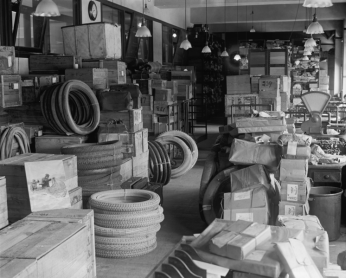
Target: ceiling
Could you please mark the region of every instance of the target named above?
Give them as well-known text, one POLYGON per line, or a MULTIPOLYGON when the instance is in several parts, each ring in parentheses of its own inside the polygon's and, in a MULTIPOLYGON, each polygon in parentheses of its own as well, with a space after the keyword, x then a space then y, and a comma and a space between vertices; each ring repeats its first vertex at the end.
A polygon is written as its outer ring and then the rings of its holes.
MULTIPOLYGON (((275 32, 302 31, 312 18, 315 9, 308 8, 301 6, 305 0, 186 0, 189 12, 191 24, 205 24, 207 22, 212 32, 237 32, 247 31, 251 28, 252 22, 256 30, 264 32, 275 32), (207 18, 206 20, 206 1, 207 1, 207 18), (253 10, 253 18, 251 13, 253 10)), ((317 8, 317 15, 318 20, 326 30, 337 30, 337 33, 342 31, 345 25, 346 9, 346 0, 332 0, 334 6, 327 8, 317 8)), ((157 8, 164 9, 173 9, 185 7, 185 0, 155 0, 154 4, 157 8)))

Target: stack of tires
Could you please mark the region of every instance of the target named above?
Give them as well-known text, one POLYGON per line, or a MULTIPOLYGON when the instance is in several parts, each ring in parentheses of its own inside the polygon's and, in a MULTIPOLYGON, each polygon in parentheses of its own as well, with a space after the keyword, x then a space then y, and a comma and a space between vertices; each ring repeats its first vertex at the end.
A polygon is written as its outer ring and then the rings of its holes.
POLYGON ((162 206, 159 206, 160 199, 159 195, 151 191, 131 189, 129 190, 112 190, 93 194, 89 199, 90 207, 94 210, 95 228, 95 241, 96 255, 100 257, 109 258, 126 258, 139 256, 149 253, 157 247, 156 234, 160 229, 160 224, 164 219, 162 206))
MULTIPOLYGON (((193 168, 197 161, 198 157, 198 148, 196 143, 193 138, 186 133, 180 131, 174 130, 172 131, 164 132, 158 136, 155 140, 156 142, 160 143, 160 145, 164 146, 166 150, 170 150, 170 146, 173 146, 180 150, 183 156, 179 165, 171 162, 170 164, 171 168, 170 173, 171 178, 176 178, 185 174, 191 169, 193 168)), ((154 161, 150 161, 150 165, 154 165, 154 161)), ((173 155, 170 155, 171 160, 173 155)))
MULTIPOLYGON (((122 143, 119 141, 107 141, 109 142, 97 143, 76 144, 72 145, 64 146, 61 151, 64 154, 72 154, 77 156, 78 184, 82 188, 82 192, 84 201, 88 200, 91 195, 97 192, 120 188, 122 177, 120 174, 120 167, 124 162, 122 150, 122 143)), ((83 207, 87 207, 85 203, 83 207)))

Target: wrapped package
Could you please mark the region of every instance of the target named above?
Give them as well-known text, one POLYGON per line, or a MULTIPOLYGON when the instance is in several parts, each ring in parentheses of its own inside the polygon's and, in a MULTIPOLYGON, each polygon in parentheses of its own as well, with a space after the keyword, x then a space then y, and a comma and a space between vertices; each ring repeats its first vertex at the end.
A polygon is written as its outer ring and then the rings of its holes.
POLYGON ((242 220, 234 221, 228 221, 219 219, 215 219, 190 245, 194 248, 201 259, 206 262, 214 264, 237 271, 250 273, 260 275, 267 277, 278 278, 282 271, 283 270, 273 247, 268 250, 255 250, 246 256, 244 260, 235 260, 210 253, 208 249, 209 241, 217 234, 223 230, 227 229, 235 232, 244 230, 252 224, 251 222, 241 221, 242 220))
POLYGON ((251 225, 244 230, 240 232, 236 232, 229 230, 223 230, 211 239, 209 243, 209 250, 213 253, 221 256, 226 257, 237 260, 242 260, 252 252, 254 251, 257 246, 270 239, 271 235, 270 227, 266 225, 256 223, 252 223, 251 225))
POLYGON ((280 169, 280 181, 305 181, 308 171, 308 160, 288 159, 283 159, 281 160, 280 169))
POLYGON ((286 126, 261 126, 257 127, 254 126, 250 127, 237 127, 233 129, 230 131, 230 135, 235 136, 240 135, 238 134, 254 133, 258 133, 277 132, 281 132, 286 131, 286 126))
POLYGON ((287 159, 301 159, 306 160, 304 159, 309 159, 311 154, 311 150, 310 146, 297 146, 294 148, 289 148, 289 146, 284 146, 282 152, 283 157, 287 159))
POLYGON ((257 127, 284 126, 286 125, 285 120, 285 118, 276 118, 278 119, 272 118, 266 118, 258 117, 254 117, 252 118, 240 118, 235 120, 235 124, 234 122, 231 126, 236 127, 234 128, 251 127, 257 127))
POLYGON ((278 140, 278 144, 281 146, 285 146, 291 141, 297 142, 298 145, 303 146, 310 146, 312 142, 312 137, 304 134, 284 134, 280 136, 278 140))
POLYGON ((311 215, 300 216, 284 215, 279 215, 277 219, 277 226, 283 226, 291 229, 295 229, 313 231, 322 231, 324 230, 317 216, 311 215))
POLYGON ((267 166, 271 168, 277 168, 280 162, 281 150, 278 145, 264 144, 258 144, 238 139, 234 139, 230 151, 229 157, 229 161, 237 165, 246 165, 259 164, 267 166))
POLYGON ((270 177, 265 168, 261 165, 254 165, 237 171, 231 172, 230 177, 230 187, 231 185, 230 192, 236 192, 243 189, 250 189, 264 186, 269 191, 271 187, 271 182, 270 177))
POLYGON ((281 181, 281 185, 280 196, 282 201, 292 202, 296 202, 304 204, 306 203, 308 198, 311 187, 311 185, 310 178, 305 178, 305 180, 303 181, 281 181))
POLYGON ((309 211, 309 206, 307 201, 305 204, 303 204, 291 202, 280 201, 279 206, 279 215, 290 215, 295 216, 304 215, 308 215, 309 211))
POLYGON ((233 221, 242 220, 260 223, 261 224, 268 224, 270 215, 269 204, 266 187, 261 187, 253 189, 247 189, 231 193, 224 193, 224 219, 233 221))
POLYGON ((275 247, 280 258, 284 266, 285 270, 291 278, 322 278, 322 276, 311 257, 308 253, 304 245, 301 241, 294 239, 290 238, 287 242, 283 242, 277 243, 275 247))

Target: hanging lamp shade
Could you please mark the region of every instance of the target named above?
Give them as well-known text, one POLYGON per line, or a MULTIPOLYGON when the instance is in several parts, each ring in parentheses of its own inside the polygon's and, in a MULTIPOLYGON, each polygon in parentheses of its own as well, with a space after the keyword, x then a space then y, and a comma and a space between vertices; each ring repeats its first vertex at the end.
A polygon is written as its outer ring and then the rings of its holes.
POLYGON ((209 47, 207 42, 205 46, 202 50, 202 53, 211 53, 211 49, 209 47))
POLYGON ((144 24, 144 22, 140 28, 139 27, 135 35, 135 37, 150 37, 152 36, 150 31, 144 24))
POLYGON ((37 6, 35 12, 31 14, 35 16, 48 17, 56 17, 61 15, 59 11, 58 7, 54 2, 53 0, 42 0, 37 6))
POLYGON ((192 48, 192 46, 188 39, 188 35, 186 33, 186 39, 183 41, 182 42, 180 46, 180 48, 184 48, 182 49, 187 50, 191 48, 192 48))
POLYGON ((295 62, 295 66, 296 64, 298 66, 300 63, 299 59, 298 61, 297 59, 295 62))
POLYGON ((304 7, 311 8, 322 8, 331 7, 333 5, 331 1, 332 0, 305 0, 303 4, 304 7))
POLYGON ((313 22, 308 26, 307 31, 306 33, 309 34, 320 34, 324 33, 323 27, 321 25, 317 20, 316 14, 314 14, 313 22))
POLYGON ((252 25, 252 29, 251 27, 250 32, 255 33, 253 32, 257 32, 256 31, 252 25))
POLYGON ((313 54, 310 52, 312 51, 308 51, 304 50, 303 55, 305 56, 313 54))
POLYGON ((234 57, 234 60, 238 61, 241 60, 241 56, 238 54, 237 53, 234 57))
POLYGON ((305 61, 309 61, 309 60, 308 56, 304 56, 301 60, 305 61))
POLYGON ((229 57, 229 55, 227 51, 226 52, 226 47, 225 47, 223 52, 221 53, 221 57, 229 57))
POLYGON ((304 51, 308 51, 313 52, 314 51, 314 47, 306 47, 305 46, 304 51))
POLYGON ((304 45, 306 47, 313 47, 317 46, 316 42, 312 37, 308 39, 307 40, 304 45))

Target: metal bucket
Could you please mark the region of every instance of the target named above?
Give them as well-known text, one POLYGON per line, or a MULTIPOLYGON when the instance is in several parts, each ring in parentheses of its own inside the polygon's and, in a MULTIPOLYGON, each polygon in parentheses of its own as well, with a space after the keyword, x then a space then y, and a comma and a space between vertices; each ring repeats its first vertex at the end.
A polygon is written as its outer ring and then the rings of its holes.
POLYGON ((329 241, 337 240, 340 236, 341 209, 341 198, 343 191, 341 188, 325 186, 311 188, 309 199, 310 214, 318 217, 322 225, 327 232, 329 237, 329 241))

